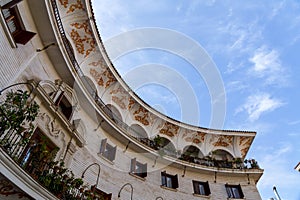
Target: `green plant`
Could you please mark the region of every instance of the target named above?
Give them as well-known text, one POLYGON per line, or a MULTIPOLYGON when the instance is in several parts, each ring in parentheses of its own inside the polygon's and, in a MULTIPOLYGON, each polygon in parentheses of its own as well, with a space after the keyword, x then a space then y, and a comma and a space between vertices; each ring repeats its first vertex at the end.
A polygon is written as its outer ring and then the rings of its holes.
POLYGON ((162 147, 162 138, 158 135, 154 137, 156 138, 153 139, 154 143, 154 145, 157 149, 158 148, 162 147))
MULTIPOLYGON (((19 144, 25 145, 29 140, 27 136, 33 134, 34 127, 32 123, 35 119, 39 111, 39 105, 34 101, 30 100, 29 95, 27 91, 18 90, 14 92, 11 91, 6 94, 6 98, 4 102, 0 106, 0 136, 4 134, 8 130, 14 131, 17 135, 27 135, 21 140, 19 144), (24 124, 29 125, 29 128, 26 128, 23 126, 24 124)), ((2 143, 3 146, 3 140, 2 143)))

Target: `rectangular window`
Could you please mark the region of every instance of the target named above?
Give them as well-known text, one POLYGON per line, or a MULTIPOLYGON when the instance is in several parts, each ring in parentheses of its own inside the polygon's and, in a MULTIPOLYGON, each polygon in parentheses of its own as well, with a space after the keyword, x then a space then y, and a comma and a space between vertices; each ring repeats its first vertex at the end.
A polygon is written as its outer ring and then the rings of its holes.
POLYGON ((31 40, 36 33, 30 32, 25 30, 25 27, 18 9, 17 4, 22 1, 20 0, 13 0, 9 1, 6 1, 4 5, 1 5, 1 9, 2 13, 1 14, 3 18, 4 24, 6 23, 8 30, 13 38, 15 43, 23 44, 24 45, 31 40))
POLYGON ((136 162, 136 158, 133 158, 131 161, 131 168, 130 172, 133 174, 134 174, 143 178, 147 177, 147 163, 143 164, 137 161, 136 162))
POLYGON ((175 189, 178 188, 178 177, 176 173, 176 175, 172 175, 168 174, 164 171, 165 172, 161 172, 161 176, 162 186, 175 189))
POLYGON ((209 181, 205 182, 195 181, 193 180, 194 195, 195 194, 203 195, 207 196, 211 194, 208 182, 209 181))
POLYGON ((238 199, 244 198, 244 194, 243 193, 240 185, 230 185, 226 184, 225 187, 229 198, 233 198, 238 199))
POLYGON ((107 139, 103 139, 101 142, 100 152, 99 153, 104 157, 111 161, 112 161, 115 159, 116 151, 117 146, 116 148, 116 146, 114 147, 111 145, 107 143, 107 139))

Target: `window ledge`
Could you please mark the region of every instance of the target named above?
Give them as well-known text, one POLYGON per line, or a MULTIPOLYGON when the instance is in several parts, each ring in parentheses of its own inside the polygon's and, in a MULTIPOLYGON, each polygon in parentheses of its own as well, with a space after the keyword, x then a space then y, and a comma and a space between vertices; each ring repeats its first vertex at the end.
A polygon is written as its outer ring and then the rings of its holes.
POLYGON ((111 161, 105 157, 100 153, 96 154, 101 158, 107 162, 112 165, 114 165, 114 163, 115 162, 111 161))
POLYGON ((211 195, 204 195, 193 193, 193 196, 198 197, 200 197, 210 199, 211 195))
POLYGON ((164 189, 172 191, 177 192, 177 189, 175 188, 171 188, 164 186, 161 185, 160 187, 164 189))
POLYGON ((131 172, 129 172, 130 175, 134 177, 143 181, 147 180, 146 179, 135 174, 131 172))

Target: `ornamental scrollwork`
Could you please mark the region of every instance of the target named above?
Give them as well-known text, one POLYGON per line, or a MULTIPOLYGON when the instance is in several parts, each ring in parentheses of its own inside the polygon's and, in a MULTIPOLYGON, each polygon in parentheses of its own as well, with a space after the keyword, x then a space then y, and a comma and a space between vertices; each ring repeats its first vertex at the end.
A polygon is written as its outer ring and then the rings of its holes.
POLYGON ((165 121, 163 126, 162 127, 159 131, 161 134, 164 134, 170 137, 175 137, 173 136, 177 135, 179 128, 179 126, 173 124, 166 121, 165 121))
POLYGON ((129 100, 128 106, 128 110, 130 110, 136 102, 133 97, 130 97, 129 100))
POLYGON ((94 79, 97 83, 98 85, 106 88, 110 86, 113 82, 116 82, 116 80, 112 73, 107 69, 103 72, 101 73, 99 72, 95 69, 90 69, 90 74, 94 79), (106 80, 103 79, 105 78, 106 80))
POLYGON ((139 105, 139 108, 133 112, 133 113, 135 120, 136 120, 142 123, 143 125, 148 126, 149 124, 153 124, 153 120, 151 116, 151 115, 148 110, 143 107, 144 106, 139 105))
POLYGON ((72 29, 71 33, 70 34, 71 38, 73 41, 75 45, 77 52, 85 56, 86 58, 91 52, 95 51, 96 43, 95 39, 92 36, 92 31, 89 29, 88 22, 86 21, 82 23, 75 22, 77 23, 73 23, 70 25, 74 27, 77 29, 72 29), (81 30, 79 29, 84 29, 85 34, 83 36, 81 35, 80 34, 78 30, 81 30), (89 47, 86 47, 87 46, 89 47))
POLYGON ((60 3, 64 8, 68 8, 67 13, 73 12, 77 9, 78 10, 85 10, 84 7, 83 2, 82 4, 81 0, 77 0, 76 3, 74 3, 70 4, 70 7, 69 4, 69 0, 59 0, 60 3), (69 6, 69 8, 67 7, 69 6))
POLYGON ((112 101, 113 101, 122 109, 126 109, 126 106, 124 102, 126 99, 127 98, 123 96, 120 98, 116 96, 112 96, 112 101))
POLYGON ((197 144, 204 143, 205 139, 206 133, 201 132, 197 131, 197 132, 189 130, 186 129, 185 132, 182 137, 187 142, 191 142, 195 144, 197 144))
POLYGON ((88 65, 96 67, 99 66, 102 68, 100 69, 106 69, 106 67, 105 63, 103 59, 100 59, 100 60, 89 63, 88 65))
POLYGON ((249 149, 252 141, 252 138, 247 136, 240 136, 239 141, 239 145, 241 150, 241 154, 243 158, 244 157, 249 149))
POLYGON ((212 145, 216 147, 220 146, 225 147, 232 146, 233 140, 233 136, 223 135, 219 136, 214 136, 211 140, 212 145), (214 141, 216 142, 213 142, 214 141))

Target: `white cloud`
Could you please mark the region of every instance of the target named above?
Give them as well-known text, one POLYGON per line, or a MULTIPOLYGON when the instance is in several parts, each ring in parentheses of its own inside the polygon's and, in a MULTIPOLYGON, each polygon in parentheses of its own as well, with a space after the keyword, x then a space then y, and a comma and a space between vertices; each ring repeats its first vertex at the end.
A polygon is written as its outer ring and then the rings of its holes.
POLYGON ((285 70, 283 66, 281 64, 280 55, 278 51, 273 49, 274 50, 270 50, 265 46, 259 48, 255 51, 253 56, 248 60, 254 64, 254 66, 250 69, 250 73, 260 78, 265 78, 266 82, 265 83, 269 85, 272 84, 285 84, 287 80, 286 79, 285 70))
POLYGON ((288 125, 295 125, 300 124, 300 120, 295 120, 297 121, 292 121, 288 122, 288 125))
POLYGON ((243 111, 247 112, 248 116, 248 120, 252 122, 258 120, 260 116, 264 113, 272 111, 280 107, 285 104, 280 100, 276 99, 275 99, 270 96, 270 94, 265 93, 254 95, 248 97, 246 101, 242 106, 237 109, 236 113, 242 112, 243 111))

